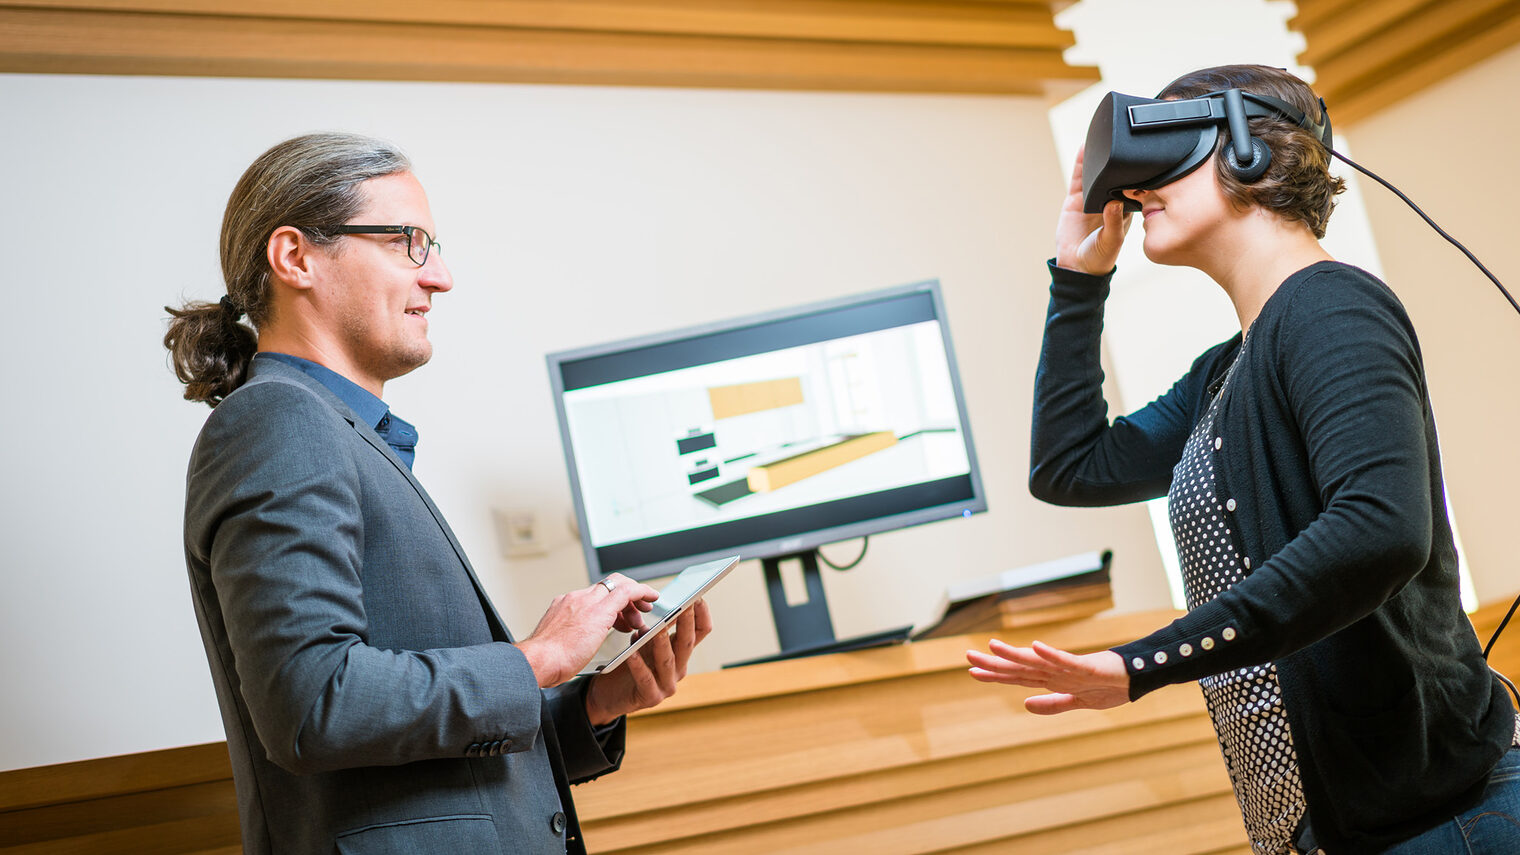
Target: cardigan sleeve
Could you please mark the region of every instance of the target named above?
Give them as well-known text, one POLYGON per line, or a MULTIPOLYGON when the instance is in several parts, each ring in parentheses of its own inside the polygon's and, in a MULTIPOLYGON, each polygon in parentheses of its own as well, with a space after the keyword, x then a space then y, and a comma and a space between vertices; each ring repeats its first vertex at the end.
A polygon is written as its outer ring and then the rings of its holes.
POLYGON ((1102 506, 1142 501, 1165 495, 1191 425, 1190 406, 1215 349, 1199 359, 1192 371, 1161 397, 1129 415, 1110 420, 1102 388, 1104 374, 1099 353, 1105 303, 1111 275, 1093 276, 1058 268, 1052 261, 1049 265, 1052 281, 1045 329, 1035 381, 1029 487, 1035 497, 1057 505, 1102 506))
POLYGON ((1269 361, 1276 372, 1251 393, 1279 395, 1292 421, 1268 434, 1275 447, 1251 450, 1257 479, 1277 487, 1273 499, 1293 516, 1292 505, 1310 503, 1316 508, 1300 531, 1284 533, 1285 546, 1263 557, 1240 583, 1151 636, 1114 649, 1127 661, 1133 699, 1159 687, 1283 658, 1364 618, 1409 583, 1431 561, 1433 536, 1432 477, 1434 452, 1420 358, 1410 322, 1391 292, 1368 275, 1314 274, 1294 288, 1261 343, 1269 346, 1252 361, 1269 361), (1292 484, 1283 472, 1306 465, 1309 485, 1292 484), (1291 438, 1301 460, 1278 460, 1291 438))

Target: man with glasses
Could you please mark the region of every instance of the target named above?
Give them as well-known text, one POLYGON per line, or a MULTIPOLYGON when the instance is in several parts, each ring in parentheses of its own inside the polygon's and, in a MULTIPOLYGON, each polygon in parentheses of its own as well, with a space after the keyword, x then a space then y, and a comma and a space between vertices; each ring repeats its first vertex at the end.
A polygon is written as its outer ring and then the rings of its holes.
POLYGON ((245 853, 585 852, 567 785, 616 769, 622 760, 625 713, 661 702, 684 675, 692 649, 712 628, 704 605, 680 619, 673 637, 662 637, 608 675, 576 678, 611 629, 637 630, 657 591, 620 576, 558 597, 529 637, 514 640, 495 611, 447 524, 412 473, 418 432, 383 403, 384 383, 424 365, 431 356, 427 317, 435 297, 453 288, 424 191, 404 155, 387 144, 354 135, 320 134, 285 141, 255 160, 233 191, 222 223, 221 254, 227 296, 174 309, 165 341, 188 398, 214 407, 192 453, 187 482, 185 545, 193 598, 222 713, 237 789, 245 853))

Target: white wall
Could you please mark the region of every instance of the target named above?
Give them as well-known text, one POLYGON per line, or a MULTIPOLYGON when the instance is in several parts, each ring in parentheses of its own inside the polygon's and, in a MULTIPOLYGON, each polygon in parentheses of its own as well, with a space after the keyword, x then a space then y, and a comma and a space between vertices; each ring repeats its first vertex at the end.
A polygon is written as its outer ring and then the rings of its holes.
MULTIPOLYGON (((1520 452, 1514 428, 1520 421, 1520 317, 1484 275, 1392 194, 1364 179, 1363 194, 1389 283, 1408 308, 1420 339, 1441 439, 1446 482, 1480 603, 1512 598, 1520 583, 1514 547, 1516 484, 1520 482, 1520 452)), ((1515 219, 1505 214, 1520 198, 1520 176, 1510 165, 1520 124, 1514 108, 1514 83, 1520 79, 1520 48, 1512 48, 1343 130, 1353 149, 1348 156, 1397 186, 1467 247, 1520 299, 1520 255, 1516 254, 1515 219)))
MULTIPOLYGON (((587 582, 579 549, 565 525, 570 499, 542 357, 546 352, 933 277, 942 279, 991 508, 988 514, 875 537, 862 567, 826 578, 838 632, 849 635, 917 620, 946 583, 1093 548, 1114 547, 1120 607, 1153 609, 1169 602, 1153 539, 1142 509, 1064 510, 1036 504, 1025 491, 1030 387, 1046 297, 1043 268, 1064 183, 1039 99, 930 97, 465 85, 0 75, 3 278, 12 321, 0 344, 0 388, 9 463, 0 486, 0 646, 0 770, 216 740, 223 737, 188 595, 180 543, 184 462, 207 409, 182 401, 161 347, 165 304, 222 294, 215 245, 224 199, 247 162, 278 139, 315 129, 350 129, 398 141, 416 160, 458 285, 430 314, 435 362, 387 387, 388 403, 422 430, 417 472, 448 516, 508 622, 525 635, 552 595, 587 582), (534 559, 502 558, 492 511, 530 507, 549 520, 550 553, 534 559)), ((701 669, 775 649, 758 567, 751 563, 711 595, 719 626, 696 663, 701 669)), ((854 556, 854 543, 826 550, 837 562, 854 556)))

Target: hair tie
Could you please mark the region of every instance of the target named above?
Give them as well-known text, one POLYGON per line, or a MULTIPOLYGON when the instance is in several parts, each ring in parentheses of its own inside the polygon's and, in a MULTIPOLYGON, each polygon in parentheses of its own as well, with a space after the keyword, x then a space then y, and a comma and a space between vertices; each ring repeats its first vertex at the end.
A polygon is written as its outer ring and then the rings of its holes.
POLYGON ((228 295, 224 295, 219 301, 222 308, 227 313, 235 320, 239 319, 244 313, 241 307, 228 295))

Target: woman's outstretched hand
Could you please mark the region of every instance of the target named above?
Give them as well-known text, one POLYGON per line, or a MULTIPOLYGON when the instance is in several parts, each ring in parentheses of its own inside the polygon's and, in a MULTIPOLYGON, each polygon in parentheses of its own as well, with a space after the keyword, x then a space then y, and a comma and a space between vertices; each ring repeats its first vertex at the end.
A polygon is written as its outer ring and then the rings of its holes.
POLYGON ((1032 713, 1049 715, 1079 709, 1109 709, 1129 702, 1129 679, 1121 657, 1112 651, 1076 655, 1035 641, 1029 648, 1016 647, 991 638, 988 652, 968 650, 966 656, 971 665, 970 674, 975 680, 1044 689, 1050 692, 1028 698, 1025 702, 1026 709, 1032 713))
POLYGON ((1123 241, 1131 222, 1132 214, 1124 212, 1123 203, 1110 199, 1101 214, 1088 214, 1083 212, 1083 167, 1085 149, 1078 153, 1071 181, 1059 215, 1056 233, 1056 265, 1066 269, 1094 275, 1105 275, 1114 269, 1123 241))

